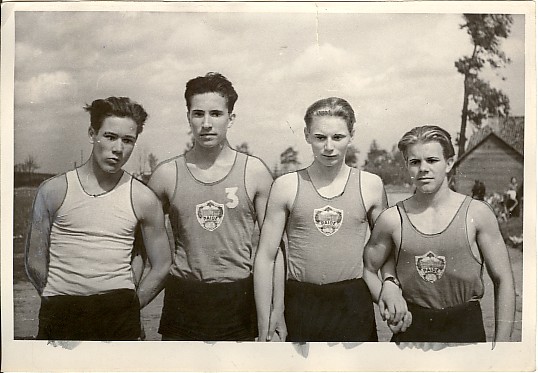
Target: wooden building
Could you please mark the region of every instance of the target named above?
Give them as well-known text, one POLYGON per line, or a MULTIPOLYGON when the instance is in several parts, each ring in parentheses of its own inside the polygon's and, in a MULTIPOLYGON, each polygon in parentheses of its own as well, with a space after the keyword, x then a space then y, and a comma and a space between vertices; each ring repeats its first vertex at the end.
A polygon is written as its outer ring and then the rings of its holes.
POLYGON ((506 189, 512 177, 516 177, 520 186, 523 182, 524 170, 524 117, 489 118, 488 123, 472 135, 468 142, 465 153, 457 159, 455 163, 454 186, 456 191, 470 195, 475 179, 484 182, 487 195, 496 192, 502 194, 506 189))

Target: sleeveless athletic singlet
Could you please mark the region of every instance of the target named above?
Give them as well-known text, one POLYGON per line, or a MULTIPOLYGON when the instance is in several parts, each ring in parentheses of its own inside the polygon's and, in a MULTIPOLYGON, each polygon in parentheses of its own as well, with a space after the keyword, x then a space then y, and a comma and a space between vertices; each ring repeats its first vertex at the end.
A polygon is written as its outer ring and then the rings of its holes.
POLYGON ((447 228, 440 233, 432 234, 424 234, 414 227, 405 210, 403 202, 396 203, 401 217, 402 227, 401 243, 397 257, 396 271, 402 286, 404 298, 409 302, 425 308, 440 309, 456 306, 472 300, 478 300, 483 296, 484 290, 482 279, 483 266, 473 254, 468 240, 466 219, 469 206, 473 199, 466 197, 447 228))
POLYGON ((193 176, 187 166, 184 155, 175 159, 177 177, 175 193, 170 202, 170 221, 174 232, 175 252, 171 274, 180 278, 209 282, 233 282, 250 276, 253 264, 252 236, 255 224, 255 214, 253 204, 246 192, 245 179, 245 172, 248 156, 237 151, 235 161, 229 173, 221 180, 211 183, 201 182, 193 176))
POLYGON ((368 225, 366 212, 360 189, 360 170, 351 168, 343 193, 336 197, 328 198, 321 196, 315 188, 306 170, 297 171, 298 185, 296 198, 288 219, 287 230, 289 245, 289 254, 288 261, 289 265, 288 278, 292 280, 311 283, 320 285, 363 277, 363 253, 365 237, 368 225))
POLYGON ((50 236, 50 258, 47 282, 43 292, 43 296, 68 295, 91 295, 104 293, 119 289, 134 289, 131 268, 131 258, 135 228, 138 222, 132 206, 131 193, 132 177, 125 172, 113 190, 97 196, 92 196, 84 192, 75 169, 66 173, 67 185, 67 192, 64 200, 57 212, 52 225, 50 236))

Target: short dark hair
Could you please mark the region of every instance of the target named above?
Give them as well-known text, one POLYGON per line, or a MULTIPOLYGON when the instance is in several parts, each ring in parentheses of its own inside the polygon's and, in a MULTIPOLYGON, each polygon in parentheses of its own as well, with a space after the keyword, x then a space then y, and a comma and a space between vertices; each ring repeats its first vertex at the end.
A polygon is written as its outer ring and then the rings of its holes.
POLYGON ((343 118, 345 121, 350 134, 353 130, 356 119, 355 121, 355 114, 350 104, 344 99, 336 97, 331 97, 319 100, 312 104, 307 110, 304 119, 307 128, 310 129, 311 124, 315 116, 334 116, 343 118))
POLYGON ((105 99, 97 99, 93 101, 91 105, 87 105, 83 108, 90 113, 90 125, 94 130, 99 131, 105 119, 112 116, 119 117, 125 117, 130 118, 137 124, 137 135, 141 133, 148 115, 142 106, 127 97, 116 97, 112 96, 105 99))
POLYGON ((445 159, 449 159, 455 155, 455 151, 452 142, 450 134, 442 128, 434 125, 427 125, 416 127, 404 134, 398 143, 398 148, 406 160, 407 158, 407 150, 409 146, 419 143, 437 142, 441 145, 445 159))
POLYGON ((194 95, 208 93, 217 93, 226 99, 229 114, 233 112, 234 106, 238 98, 238 95, 230 81, 225 77, 219 73, 215 72, 209 72, 204 76, 199 76, 187 82, 184 96, 187 104, 187 109, 190 111, 191 99, 194 95))

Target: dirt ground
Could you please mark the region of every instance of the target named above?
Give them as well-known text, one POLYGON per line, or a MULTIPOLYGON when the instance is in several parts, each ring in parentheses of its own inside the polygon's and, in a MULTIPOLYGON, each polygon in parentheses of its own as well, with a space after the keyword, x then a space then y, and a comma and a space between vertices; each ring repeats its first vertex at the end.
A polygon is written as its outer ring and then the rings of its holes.
MULTIPOLYGON (((39 300, 38 294, 30 283, 26 281, 20 281, 14 284, 14 306, 15 310, 14 331, 15 339, 33 339, 37 332, 38 322, 39 300)), ((513 341, 521 341, 522 299, 522 263, 523 257, 521 249, 510 248, 509 251, 515 278, 517 296, 516 301, 516 323, 513 334, 513 341)), ((146 339, 151 341, 160 340, 160 335, 157 331, 162 307, 163 295, 163 291, 149 305, 142 310, 142 321, 146 335, 146 339)), ((486 292, 481 304, 482 306, 485 328, 488 341, 492 341, 494 329, 493 286, 489 276, 485 275, 486 292)), ((390 340, 391 333, 380 318, 376 309, 379 340, 385 342, 390 340)))

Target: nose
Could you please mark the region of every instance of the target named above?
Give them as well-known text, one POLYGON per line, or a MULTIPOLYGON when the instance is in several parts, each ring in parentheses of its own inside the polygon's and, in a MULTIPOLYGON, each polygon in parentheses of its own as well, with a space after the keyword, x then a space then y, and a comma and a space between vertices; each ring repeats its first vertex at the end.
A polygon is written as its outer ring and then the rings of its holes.
POLYGON ((210 120, 210 116, 209 115, 205 115, 202 124, 202 128, 211 128, 212 126, 212 124, 210 120))
POLYGON ((123 151, 124 145, 121 139, 116 139, 118 140, 114 141, 112 148, 112 151, 115 153, 120 153, 123 151))
POLYGON ((326 151, 332 151, 334 149, 334 145, 331 139, 329 138, 328 138, 325 143, 324 147, 326 151))
POLYGON ((420 164, 419 170, 423 172, 428 170, 428 163, 425 161, 421 161, 420 164))

